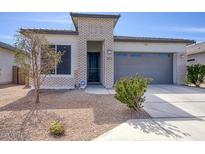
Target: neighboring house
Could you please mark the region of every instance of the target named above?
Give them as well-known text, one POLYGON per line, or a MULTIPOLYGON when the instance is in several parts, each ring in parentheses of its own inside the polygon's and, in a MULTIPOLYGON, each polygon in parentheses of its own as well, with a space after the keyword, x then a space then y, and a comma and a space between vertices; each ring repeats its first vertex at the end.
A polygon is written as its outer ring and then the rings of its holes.
MULTIPOLYGON (((68 89, 73 88, 81 83, 90 84, 101 84, 107 88, 112 88, 116 80, 126 76, 132 76, 137 74, 153 78, 153 84, 183 84, 186 70, 186 46, 196 42, 192 40, 181 39, 159 38, 138 37, 116 36, 113 35, 113 30, 121 15, 106 15, 92 14, 70 13, 72 19, 76 30, 75 31, 67 30, 32 29, 21 29, 21 34, 26 30, 34 31, 44 35, 47 39, 57 51, 64 51, 64 54, 62 58, 62 63, 57 66, 56 67, 55 71, 46 78, 41 88, 52 89, 68 89)), ((133 24, 133 29, 135 28, 133 24)))
POLYGON ((0 84, 4 84, 11 83, 12 81, 12 66, 14 65, 15 61, 14 54, 15 48, 10 45, 6 44, 7 43, 0 42, 0 84))
POLYGON ((200 43, 188 46, 187 49, 187 53, 188 57, 187 62, 188 65, 200 63, 200 64, 204 64, 205 66, 205 42, 201 43, 200 43))

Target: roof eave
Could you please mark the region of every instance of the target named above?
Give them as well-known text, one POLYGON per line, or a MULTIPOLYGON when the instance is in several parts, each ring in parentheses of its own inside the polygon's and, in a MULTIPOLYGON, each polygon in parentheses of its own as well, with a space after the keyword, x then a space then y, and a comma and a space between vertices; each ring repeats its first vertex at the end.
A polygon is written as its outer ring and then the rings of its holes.
POLYGON ((77 25, 74 20, 74 17, 83 17, 87 18, 85 17, 90 18, 107 18, 116 19, 115 23, 114 23, 113 27, 115 27, 121 15, 120 14, 116 15, 108 15, 102 14, 104 15, 100 14, 86 14, 76 13, 70 12, 70 15, 73 23, 75 27, 76 31, 78 31, 78 29, 77 25))
POLYGON ((22 34, 24 34, 25 31, 31 31, 41 34, 55 34, 70 35, 78 35, 78 32, 76 31, 71 31, 61 30, 63 31, 57 30, 51 30, 37 29, 20 29, 19 33, 20 32, 22 34))
POLYGON ((114 38, 114 41, 117 42, 151 42, 155 43, 153 42, 160 43, 186 43, 188 45, 196 43, 196 41, 192 40, 156 40, 158 39, 154 40, 150 39, 151 40, 147 39, 127 39, 119 38, 121 39, 117 38, 114 38))
POLYGON ((100 14, 89 14, 79 13, 75 13, 71 12, 70 15, 72 17, 83 17, 98 18, 114 18, 119 19, 120 18, 120 14, 116 15, 112 15, 100 14))
POLYGON ((78 31, 78 29, 73 18, 72 13, 71 11, 70 14, 70 15, 73 23, 76 31, 78 31))
POLYGON ((10 51, 15 51, 16 49, 16 48, 8 44, 1 42, 0 47, 4 49, 6 49, 10 51))

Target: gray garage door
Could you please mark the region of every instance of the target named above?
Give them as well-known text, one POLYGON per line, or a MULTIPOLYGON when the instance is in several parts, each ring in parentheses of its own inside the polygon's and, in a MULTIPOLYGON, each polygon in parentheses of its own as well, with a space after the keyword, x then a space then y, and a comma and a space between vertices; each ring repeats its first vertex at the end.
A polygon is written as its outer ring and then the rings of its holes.
POLYGON ((152 83, 155 84, 172 84, 173 82, 173 54, 171 53, 115 53, 114 60, 114 77, 115 81, 121 78, 121 77, 132 76, 137 74, 142 76, 149 77, 153 79, 152 83))

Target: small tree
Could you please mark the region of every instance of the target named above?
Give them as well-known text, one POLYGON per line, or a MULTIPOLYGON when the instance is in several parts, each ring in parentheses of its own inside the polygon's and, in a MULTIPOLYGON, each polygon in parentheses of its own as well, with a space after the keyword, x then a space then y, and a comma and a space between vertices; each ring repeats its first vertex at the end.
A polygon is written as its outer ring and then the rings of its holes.
POLYGON ((146 92, 147 88, 148 85, 151 80, 140 76, 134 76, 136 77, 127 78, 123 78, 117 81, 115 87, 116 92, 115 97, 118 100, 122 103, 126 104, 128 107, 133 109, 137 111, 138 110, 140 110, 143 106, 142 104, 145 100, 144 93, 146 92))
POLYGON ((187 66, 187 79, 188 83, 191 83, 195 85, 196 87, 200 87, 200 84, 204 82, 205 76, 205 65, 197 64, 192 64, 194 65, 187 66))
POLYGON ((35 103, 39 103, 40 101, 40 87, 42 84, 47 75, 54 69, 55 69, 55 65, 59 64, 61 61, 61 56, 62 56, 61 52, 55 52, 51 47, 50 49, 49 44, 44 35, 31 31, 27 31, 23 30, 25 31, 21 31, 21 33, 16 36, 16 41, 15 45, 17 49, 15 54, 16 62, 19 66, 29 71, 30 76, 33 82, 33 84, 35 91, 35 103))

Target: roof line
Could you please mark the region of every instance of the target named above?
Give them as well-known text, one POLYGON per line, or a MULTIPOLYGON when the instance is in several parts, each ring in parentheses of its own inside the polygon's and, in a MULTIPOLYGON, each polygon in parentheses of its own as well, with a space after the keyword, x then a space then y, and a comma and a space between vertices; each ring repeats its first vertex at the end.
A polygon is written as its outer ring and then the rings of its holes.
POLYGON ((187 47, 187 54, 190 55, 201 53, 204 53, 205 51, 205 42, 199 42, 201 43, 194 44, 187 47))
MULTIPOLYGON (((197 42, 194 40, 183 39, 167 38, 144 37, 140 37, 126 36, 114 36, 114 41, 123 42, 168 42, 179 43, 183 43, 192 44, 197 42)), ((47 34, 55 34, 72 35, 78 35, 78 33, 77 31, 69 30, 63 30, 47 29, 26 29, 22 28, 21 30, 20 28, 20 33, 22 33, 27 30, 29 31, 33 31, 38 33, 47 34)))
POLYGON ((26 31, 32 31, 37 33, 48 34, 56 34, 71 35, 78 35, 78 32, 73 30, 64 30, 50 29, 43 29, 39 28, 41 29, 37 29, 33 28, 35 29, 29 28, 21 28, 20 31, 20 33, 22 33, 26 31))
POLYGON ((72 17, 83 17, 98 18, 116 18, 116 19, 120 18, 120 14, 116 15, 101 14, 90 14, 86 13, 88 14, 82 13, 77 13, 71 12, 70 15, 72 17))
POLYGON ((76 31, 78 31, 78 28, 75 23, 72 15, 71 14, 73 13, 71 12, 70 11, 70 16, 71 16, 72 22, 74 26, 76 31))
POLYGON ((183 39, 167 38, 147 37, 139 37, 123 36, 114 36, 114 41, 123 42, 168 42, 179 43, 183 43, 192 44, 197 42, 194 40, 183 39))
POLYGON ((17 49, 16 48, 6 43, 2 42, 0 42, 0 47, 6 49, 11 50, 9 51, 13 51, 17 49))
POLYGON ((78 17, 91 18, 103 18, 116 19, 116 22, 114 24, 114 28, 115 26, 117 23, 117 22, 119 19, 121 15, 120 14, 116 15, 104 14, 94 14, 82 13, 78 13, 70 12, 70 15, 73 23, 75 27, 76 31, 78 31, 78 28, 74 20, 74 17, 78 17))

